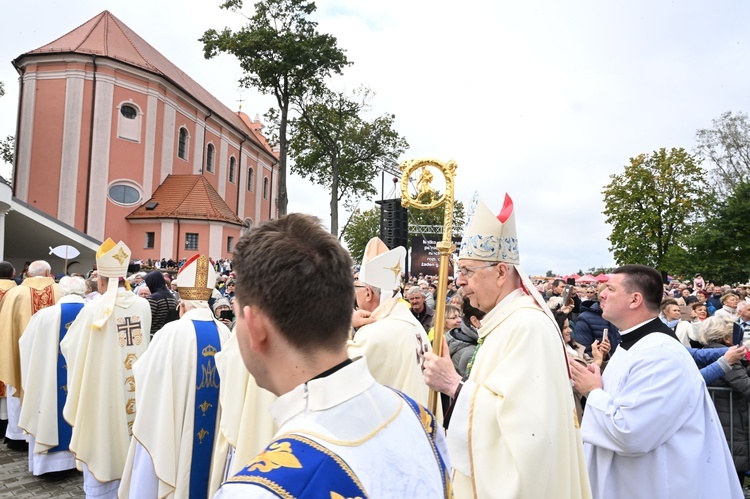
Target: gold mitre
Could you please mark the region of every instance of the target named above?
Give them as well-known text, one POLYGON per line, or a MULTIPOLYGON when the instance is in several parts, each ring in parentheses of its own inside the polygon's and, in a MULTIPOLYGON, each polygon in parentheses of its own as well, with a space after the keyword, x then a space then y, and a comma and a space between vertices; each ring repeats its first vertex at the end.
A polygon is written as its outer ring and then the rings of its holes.
POLYGON ((208 257, 204 255, 196 254, 184 263, 176 278, 176 281, 180 298, 184 300, 191 300, 208 301, 211 296, 216 283, 217 275, 208 257))
POLYGON ((96 259, 98 274, 103 277, 112 278, 123 278, 127 276, 127 271, 131 255, 131 251, 125 243, 121 241, 116 243, 110 238, 108 238, 98 249, 96 255, 96 259))
POLYGON ((520 261, 513 203, 510 197, 506 194, 503 206, 499 214, 495 216, 480 198, 478 192, 475 192, 469 210, 459 253, 459 259, 468 259, 492 262, 503 262, 519 266, 520 261))
MULTIPOLYGON (((390 292, 400 287, 400 278, 404 265, 406 254, 406 249, 400 246, 393 249, 389 250, 385 243, 377 237, 373 237, 368 243, 363 256, 362 263, 359 274, 359 280, 362 282, 388 292, 390 292)), ((387 293, 383 294, 388 298, 391 296, 387 293)))

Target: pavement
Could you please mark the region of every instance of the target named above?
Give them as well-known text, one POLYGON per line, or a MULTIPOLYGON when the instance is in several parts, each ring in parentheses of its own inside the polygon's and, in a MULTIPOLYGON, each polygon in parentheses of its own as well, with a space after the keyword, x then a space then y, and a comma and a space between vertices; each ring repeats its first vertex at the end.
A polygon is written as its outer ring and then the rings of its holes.
POLYGON ((82 473, 74 470, 56 473, 50 473, 37 478, 28 472, 28 456, 27 452, 16 451, 8 449, 0 440, 0 498, 84 498, 82 473))

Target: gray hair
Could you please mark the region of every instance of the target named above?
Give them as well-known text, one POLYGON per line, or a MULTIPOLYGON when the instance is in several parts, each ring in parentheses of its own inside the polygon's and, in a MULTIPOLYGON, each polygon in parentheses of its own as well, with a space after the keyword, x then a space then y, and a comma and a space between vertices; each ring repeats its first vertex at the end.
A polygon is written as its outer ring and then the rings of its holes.
POLYGON ((86 282, 80 277, 75 277, 65 276, 60 279, 59 286, 61 296, 73 295, 77 295, 84 298, 86 294, 86 282))
POLYGON ((720 342, 727 336, 733 334, 733 323, 730 318, 712 316, 703 321, 700 328, 700 340, 703 345, 707 345, 713 342, 720 342))
POLYGON ((749 307, 750 307, 750 302, 744 300, 740 300, 737 307, 737 311, 738 313, 749 307))
POLYGON ((425 293, 419 286, 413 286, 407 290, 406 297, 408 298, 417 294, 419 294, 426 298, 425 293))
POLYGON ((29 267, 27 272, 27 276, 32 277, 45 276, 51 272, 51 267, 49 263, 42 260, 38 260, 31 263, 29 267))

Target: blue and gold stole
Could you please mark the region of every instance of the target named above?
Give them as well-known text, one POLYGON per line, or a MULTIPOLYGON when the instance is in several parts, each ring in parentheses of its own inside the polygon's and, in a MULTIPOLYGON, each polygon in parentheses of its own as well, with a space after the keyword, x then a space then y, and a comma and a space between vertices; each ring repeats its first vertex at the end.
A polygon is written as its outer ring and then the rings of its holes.
POLYGON ((57 360, 57 387, 56 391, 57 399, 58 445, 46 451, 50 453, 61 451, 68 451, 72 433, 72 428, 65 420, 62 415, 64 406, 67 398, 67 367, 66 362, 61 352, 59 345, 65 336, 69 328, 83 307, 84 303, 63 303, 61 306, 61 312, 59 334, 57 346, 58 353, 57 360))
POLYGON ((436 442, 436 438, 438 427, 435 417, 430 411, 404 393, 391 387, 390 388, 404 400, 421 422, 421 425, 427 436, 433 450, 442 478, 445 498, 449 499, 453 497, 452 484, 450 479, 449 472, 443 459, 437 448, 436 442))
POLYGON ((192 320, 196 333, 197 352, 195 406, 194 413, 194 433, 189 488, 191 498, 207 498, 211 456, 214 443, 219 397, 219 377, 214 358, 215 354, 221 349, 221 342, 216 324, 212 321, 200 321, 192 320))
POLYGON ((326 499, 367 499, 367 494, 355 474, 340 456, 307 437, 295 434, 287 434, 273 442, 246 467, 229 479, 226 483, 246 483, 258 485, 283 498, 326 499))

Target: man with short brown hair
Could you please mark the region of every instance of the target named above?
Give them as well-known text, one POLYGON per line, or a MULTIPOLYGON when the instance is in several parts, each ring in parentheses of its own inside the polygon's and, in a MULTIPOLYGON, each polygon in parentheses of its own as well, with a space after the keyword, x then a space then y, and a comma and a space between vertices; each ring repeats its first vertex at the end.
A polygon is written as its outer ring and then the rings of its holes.
POLYGON ((369 497, 374 498, 417 497, 450 497, 450 482, 443 459, 441 434, 432 415, 409 398, 377 383, 370 374, 365 358, 348 359, 346 340, 350 332, 354 293, 350 257, 336 239, 312 216, 292 214, 263 224, 241 238, 235 248, 233 263, 237 276, 235 308, 237 318, 236 336, 244 363, 259 385, 280 397, 270 408, 279 426, 276 440, 241 471, 224 483, 216 496, 221 499, 275 497, 282 491, 293 497, 306 497, 314 492, 326 497, 369 497))

